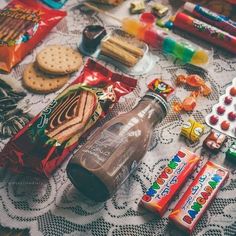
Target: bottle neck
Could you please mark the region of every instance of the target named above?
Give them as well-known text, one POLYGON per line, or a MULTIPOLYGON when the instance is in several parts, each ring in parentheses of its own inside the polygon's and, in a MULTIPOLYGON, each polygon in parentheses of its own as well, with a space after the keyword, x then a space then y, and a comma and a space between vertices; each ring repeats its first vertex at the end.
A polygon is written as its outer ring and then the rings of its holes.
POLYGON ((147 93, 140 101, 139 103, 133 110, 139 117, 139 118, 143 119, 148 120, 152 127, 156 126, 159 123, 165 118, 167 111, 167 105, 165 101, 166 100, 162 101, 162 98, 158 96, 152 96, 152 92, 151 94, 147 93))

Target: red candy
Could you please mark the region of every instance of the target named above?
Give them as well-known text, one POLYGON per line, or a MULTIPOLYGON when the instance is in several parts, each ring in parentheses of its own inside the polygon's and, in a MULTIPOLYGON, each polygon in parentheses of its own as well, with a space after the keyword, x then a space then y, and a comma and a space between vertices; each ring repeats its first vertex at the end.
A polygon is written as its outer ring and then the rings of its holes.
POLYGON ((141 13, 140 20, 141 21, 147 24, 153 24, 154 23, 156 18, 153 14, 149 12, 146 12, 142 14, 141 13))
POLYGON ((232 87, 230 90, 230 95, 232 96, 236 96, 236 87, 232 87))
POLYGON ((222 131, 223 130, 228 130, 230 126, 230 123, 227 121, 223 121, 221 124, 222 131))
POLYGON ((224 114, 225 110, 226 109, 222 106, 219 106, 217 109, 217 113, 221 115, 224 114))
POLYGON ((231 96, 226 96, 224 100, 224 103, 227 105, 231 104, 233 99, 232 98, 231 96))
POLYGON ((231 121, 235 121, 236 119, 236 113, 235 112, 232 112, 228 113, 228 119, 231 121))
POLYGON ((219 119, 218 116, 214 115, 213 114, 210 118, 210 123, 214 125, 217 123, 219 119))

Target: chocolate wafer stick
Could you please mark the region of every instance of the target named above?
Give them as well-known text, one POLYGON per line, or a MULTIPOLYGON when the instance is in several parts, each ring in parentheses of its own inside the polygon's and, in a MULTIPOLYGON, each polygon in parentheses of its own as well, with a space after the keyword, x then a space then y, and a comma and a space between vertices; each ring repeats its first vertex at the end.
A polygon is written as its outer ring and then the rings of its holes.
POLYGON ((15 40, 17 37, 17 35, 21 34, 25 28, 26 23, 25 20, 20 20, 18 24, 14 27, 6 38, 5 40, 11 40, 9 39, 15 40))
POLYGON ((4 29, 6 26, 7 25, 11 22, 11 18, 8 17, 0 26, 0 38, 2 38, 4 34, 4 29))
POLYGON ((21 29, 20 29, 17 31, 16 31, 15 35, 12 36, 12 40, 15 40, 19 38, 19 36, 26 32, 29 28, 33 26, 34 23, 30 21, 27 22, 26 22, 22 25, 21 29))
POLYGON ((18 21, 16 19, 12 19, 11 23, 9 24, 8 28, 4 29, 4 35, 0 38, 4 41, 5 41, 5 37, 7 37, 12 29, 13 28, 14 28, 18 21))
POLYGON ((20 28, 23 23, 22 19, 21 21, 19 21, 17 19, 17 23, 12 27, 11 28, 9 32, 8 33, 4 38, 5 41, 12 39, 12 35, 14 35, 19 28, 20 28))

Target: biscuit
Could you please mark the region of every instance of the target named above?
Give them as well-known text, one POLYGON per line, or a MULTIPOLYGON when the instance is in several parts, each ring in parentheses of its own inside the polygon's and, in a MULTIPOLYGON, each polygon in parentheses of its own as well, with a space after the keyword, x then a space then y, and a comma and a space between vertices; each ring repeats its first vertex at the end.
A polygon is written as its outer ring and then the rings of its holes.
POLYGON ((44 94, 53 92, 59 89, 65 85, 68 81, 69 77, 67 76, 55 76, 46 74, 37 68, 37 65, 36 65, 32 63, 28 65, 24 71, 23 76, 23 83, 24 87, 36 93, 42 93, 44 94))
POLYGON ((78 70, 82 64, 82 58, 80 54, 69 47, 58 45, 52 45, 47 47, 37 54, 36 61, 37 63, 39 68, 43 71, 50 74, 59 75, 69 74, 78 70))

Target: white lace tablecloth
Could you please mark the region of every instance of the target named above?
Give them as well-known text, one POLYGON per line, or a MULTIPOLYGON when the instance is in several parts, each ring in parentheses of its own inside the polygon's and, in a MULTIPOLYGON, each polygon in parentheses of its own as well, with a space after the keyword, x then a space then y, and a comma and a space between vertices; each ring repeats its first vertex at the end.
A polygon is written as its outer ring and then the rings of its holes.
MULTIPOLYGON (((214 48, 214 61, 206 71, 185 65, 181 65, 174 61, 169 59, 157 50, 152 52, 160 57, 154 68, 148 75, 136 76, 138 80, 138 86, 136 90, 121 100, 106 119, 109 119, 121 112, 130 110, 138 99, 145 89, 146 80, 161 76, 166 80, 173 84, 177 74, 184 73, 198 73, 212 86, 213 92, 208 98, 199 98, 197 108, 192 114, 185 114, 180 116, 170 112, 163 122, 155 129, 150 149, 137 170, 111 199, 104 203, 99 204, 91 202, 79 193, 75 189, 68 179, 65 170, 66 163, 48 180, 30 177, 23 174, 13 174, 4 169, 0 169, 0 225, 18 228, 29 228, 32 236, 47 235, 54 236, 86 236, 106 236, 127 236, 178 235, 177 230, 170 226, 167 217, 177 201, 199 170, 187 181, 185 186, 172 202, 163 218, 159 218, 158 216, 138 207, 138 203, 144 192, 154 180, 172 155, 174 155, 181 146, 185 146, 202 156, 201 166, 209 159, 225 166, 230 170, 230 177, 200 221, 193 234, 200 236, 236 235, 236 173, 235 166, 225 160, 225 152, 233 140, 229 139, 218 155, 213 155, 202 149, 202 142, 211 129, 206 126, 205 132, 200 142, 192 144, 179 135, 182 123, 191 115, 198 121, 204 122, 204 117, 210 112, 212 105, 218 101, 219 95, 223 94, 225 89, 236 75, 236 58, 222 50, 214 48)), ((68 44, 75 48, 84 27, 89 24, 96 23, 104 24, 110 30, 116 23, 96 14, 90 16, 80 12, 77 8, 71 8, 79 1, 69 0, 65 8, 68 9, 68 16, 42 41, 38 47, 17 66, 8 77, 14 77, 21 85, 22 73, 26 65, 34 60, 36 53, 49 44, 68 44)), ((44 96, 28 93, 27 98, 32 108, 31 112, 36 114, 49 103, 56 94, 44 96)), ((129 1, 112 10, 119 17, 128 14, 129 1)), ((176 91, 175 97, 179 99, 190 93, 180 86, 176 91)), ((0 150, 2 149, 7 140, 0 140, 0 150)), ((4 5, 5 0, 1 0, 0 5, 4 5)), ((76 78, 75 74, 71 80, 76 78)), ((99 125, 105 122, 101 121, 99 125)))

